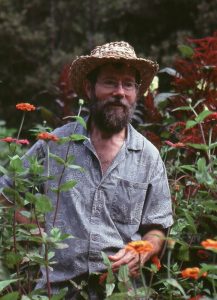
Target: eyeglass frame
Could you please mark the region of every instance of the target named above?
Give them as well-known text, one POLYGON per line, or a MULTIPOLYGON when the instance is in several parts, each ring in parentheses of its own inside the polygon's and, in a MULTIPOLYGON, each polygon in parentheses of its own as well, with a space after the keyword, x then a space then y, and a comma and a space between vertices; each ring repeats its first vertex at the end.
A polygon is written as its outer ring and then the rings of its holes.
POLYGON ((120 85, 121 83, 122 88, 125 92, 129 92, 138 91, 138 90, 141 85, 135 82, 128 80, 126 80, 122 82, 121 80, 109 79, 105 79, 101 80, 97 80, 96 83, 100 84, 102 87, 108 90, 112 91, 118 88, 120 85), (127 87, 123 85, 127 83, 133 84, 132 85, 132 87, 127 87), (107 84, 106 82, 107 80, 107 84))

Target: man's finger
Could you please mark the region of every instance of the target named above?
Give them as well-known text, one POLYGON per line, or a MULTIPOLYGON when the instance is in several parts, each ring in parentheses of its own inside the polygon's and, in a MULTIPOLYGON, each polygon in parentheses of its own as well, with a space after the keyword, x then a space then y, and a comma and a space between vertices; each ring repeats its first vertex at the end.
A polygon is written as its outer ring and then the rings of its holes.
POLYGON ((109 255, 108 258, 113 261, 116 261, 120 259, 125 255, 126 251, 125 249, 123 249, 119 250, 115 255, 109 255))
POLYGON ((120 257, 122 258, 116 261, 112 264, 112 268, 116 268, 121 266, 122 265, 128 264, 129 262, 135 258, 135 257, 134 253, 130 252, 126 252, 124 256, 120 257))

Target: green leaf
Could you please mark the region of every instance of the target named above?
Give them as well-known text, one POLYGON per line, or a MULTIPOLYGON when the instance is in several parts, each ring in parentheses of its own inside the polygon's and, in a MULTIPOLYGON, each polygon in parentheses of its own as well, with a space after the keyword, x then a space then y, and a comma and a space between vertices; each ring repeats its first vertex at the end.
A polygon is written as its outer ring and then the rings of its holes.
POLYGON ((38 212, 45 213, 52 211, 53 207, 51 202, 49 198, 45 195, 41 195, 37 196, 37 201, 36 199, 35 207, 38 212))
POLYGON ((59 191, 61 192, 65 191, 64 192, 69 190, 75 186, 77 182, 78 181, 73 180, 69 180, 71 181, 66 182, 59 186, 59 191))
POLYGON ((19 279, 13 279, 9 280, 6 280, 0 281, 0 291, 1 291, 6 287, 10 285, 12 283, 17 281, 19 279))
POLYGON ((17 292, 13 292, 11 293, 4 295, 6 296, 0 297, 0 300, 17 300, 19 296, 19 293, 17 292))
POLYGON ((199 123, 193 120, 190 120, 186 122, 186 129, 188 129, 193 127, 199 123))
POLYGON ((65 164, 65 160, 58 156, 52 153, 49 153, 49 157, 53 158, 57 163, 64 165, 65 164))
POLYGON ((174 279, 170 278, 172 279, 166 279, 166 282, 170 285, 178 289, 185 298, 187 299, 187 295, 186 295, 184 290, 180 284, 174 279))
POLYGON ((107 284, 106 282, 106 295, 107 297, 111 296, 115 287, 115 285, 116 284, 112 283, 107 284))
POLYGON ((14 155, 16 156, 10 157, 10 161, 9 168, 11 170, 19 173, 24 171, 25 169, 23 168, 23 164, 21 159, 18 155, 14 155))
POLYGON ((196 149, 201 150, 207 151, 208 150, 208 146, 204 144, 199 144, 191 143, 187 143, 186 145, 196 149))
POLYGON ((82 125, 85 129, 87 128, 86 123, 82 117, 78 116, 72 116, 72 118, 76 119, 76 121, 82 125))
POLYGON ((189 261, 190 257, 189 256, 189 246, 185 244, 182 244, 179 249, 178 254, 178 256, 179 260, 184 261, 189 261))
POLYGON ((183 57, 187 58, 191 58, 193 56, 194 52, 193 48, 189 47, 191 46, 183 45, 178 45, 178 48, 183 57))
POLYGON ((8 172, 4 167, 0 165, 0 172, 4 174, 5 175, 9 174, 8 173, 8 172))
POLYGON ((203 201, 202 204, 205 210, 208 211, 212 211, 217 212, 217 203, 212 200, 207 200, 209 201, 203 201))
POLYGON ((192 109, 188 106, 181 106, 172 110, 174 113, 174 111, 185 110, 183 111, 187 110, 191 110, 192 109))
POLYGON ((213 142, 215 143, 211 143, 208 148, 208 149, 212 150, 210 149, 213 149, 217 147, 217 142, 213 142))
POLYGON ((183 210, 186 218, 188 222, 188 224, 192 230, 194 234, 195 233, 196 235, 197 231, 196 226, 195 227, 194 220, 190 214, 188 210, 183 210))
POLYGON ((51 300, 59 300, 63 299, 63 297, 67 294, 68 290, 68 288, 62 288, 64 289, 60 289, 58 292, 58 295, 53 295, 51 298, 51 300))
POLYGON ((101 251, 102 259, 103 257, 103 262, 107 267, 111 267, 111 262, 108 257, 105 253, 101 251))
POLYGON ((181 169, 187 170, 193 172, 197 171, 196 170, 196 168, 194 166, 190 165, 181 165, 179 168, 179 169, 183 170, 181 169))
POLYGON ((77 134, 73 134, 71 135, 70 136, 70 140, 73 141, 81 141, 87 139, 87 137, 83 135, 77 134))
POLYGON ((203 110, 195 119, 195 120, 198 124, 199 123, 203 121, 207 116, 213 113, 214 112, 212 112, 207 109, 203 110))
POLYGON ((199 158, 197 162, 197 166, 199 171, 202 172, 206 171, 206 161, 204 157, 200 158, 199 158))
POLYGON ((121 282, 125 282, 129 281, 129 269, 128 265, 122 265, 119 270, 118 275, 118 280, 121 282))

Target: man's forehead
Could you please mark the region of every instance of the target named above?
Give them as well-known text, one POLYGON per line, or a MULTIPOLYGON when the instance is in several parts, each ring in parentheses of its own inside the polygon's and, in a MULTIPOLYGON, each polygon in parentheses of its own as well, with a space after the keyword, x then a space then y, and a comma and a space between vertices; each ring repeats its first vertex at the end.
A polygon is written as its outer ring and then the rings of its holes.
POLYGON ((123 75, 128 75, 134 77, 136 76, 136 69, 129 65, 122 63, 109 63, 101 66, 99 70, 98 76, 102 76, 123 75))

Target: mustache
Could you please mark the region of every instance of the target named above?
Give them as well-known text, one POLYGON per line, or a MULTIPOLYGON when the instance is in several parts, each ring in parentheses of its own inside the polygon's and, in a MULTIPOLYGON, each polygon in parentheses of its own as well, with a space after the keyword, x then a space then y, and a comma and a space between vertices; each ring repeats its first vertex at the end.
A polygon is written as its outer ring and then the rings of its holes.
POLYGON ((130 106, 128 102, 125 100, 127 99, 121 98, 122 99, 113 97, 108 99, 107 99, 105 103, 102 103, 104 107, 111 106, 109 105, 116 106, 121 106, 127 108, 131 107, 130 106))

